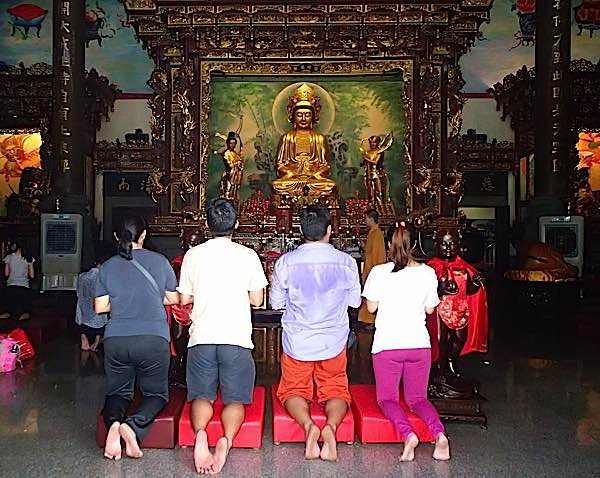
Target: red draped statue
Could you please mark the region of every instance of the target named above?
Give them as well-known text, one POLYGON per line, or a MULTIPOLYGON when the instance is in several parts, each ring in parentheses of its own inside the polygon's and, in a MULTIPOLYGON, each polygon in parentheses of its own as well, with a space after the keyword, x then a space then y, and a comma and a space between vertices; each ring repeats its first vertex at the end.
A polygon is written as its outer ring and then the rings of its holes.
POLYGON ((441 302, 436 312, 427 318, 427 324, 431 338, 432 346, 432 361, 437 361, 439 357, 438 324, 437 313, 448 328, 459 329, 466 327, 467 331, 465 342, 460 351, 460 356, 475 352, 486 352, 488 335, 488 314, 487 295, 484 287, 480 287, 472 294, 467 294, 467 286, 468 278, 477 277, 478 271, 458 255, 454 260, 448 261, 435 257, 427 263, 434 269, 439 280, 445 277, 456 282, 458 287, 458 293, 454 295, 445 295, 440 298, 441 302))
POLYGON ((436 365, 432 373, 432 382, 437 394, 442 397, 469 397, 475 393, 474 385, 463 377, 457 368, 458 357, 474 352, 486 352, 488 335, 488 311, 486 291, 481 276, 477 270, 458 255, 458 240, 455 231, 446 231, 438 237, 438 256, 427 262, 435 271, 438 279, 438 293, 441 300, 434 313, 427 318, 427 326, 430 334, 432 349, 432 360, 436 365))

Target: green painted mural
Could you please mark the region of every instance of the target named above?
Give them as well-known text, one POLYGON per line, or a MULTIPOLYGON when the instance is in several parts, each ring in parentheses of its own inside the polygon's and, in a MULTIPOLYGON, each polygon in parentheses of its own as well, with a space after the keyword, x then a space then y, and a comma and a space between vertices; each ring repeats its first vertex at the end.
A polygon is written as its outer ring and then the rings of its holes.
POLYGON ((209 127, 210 139, 210 149, 207 168, 208 172, 207 194, 209 198, 218 196, 220 179, 224 168, 222 158, 214 152, 224 144, 215 133, 223 134, 240 129, 240 136, 243 142, 244 177, 240 191, 240 199, 249 198, 257 188, 270 195, 270 181, 276 178, 275 159, 281 135, 293 127, 287 120, 286 108, 288 99, 302 82, 307 82, 321 99, 322 108, 320 121, 313 128, 328 137, 332 168, 331 177, 336 181, 342 201, 360 192, 362 197, 366 197, 359 145, 360 139, 375 135, 384 135, 392 131, 395 138, 393 145, 385 154, 385 166, 390 179, 390 192, 397 209, 402 210, 405 204, 405 154, 404 139, 406 123, 405 114, 405 84, 401 74, 387 75, 284 77, 243 77, 239 76, 215 77, 211 82, 211 98, 209 127))

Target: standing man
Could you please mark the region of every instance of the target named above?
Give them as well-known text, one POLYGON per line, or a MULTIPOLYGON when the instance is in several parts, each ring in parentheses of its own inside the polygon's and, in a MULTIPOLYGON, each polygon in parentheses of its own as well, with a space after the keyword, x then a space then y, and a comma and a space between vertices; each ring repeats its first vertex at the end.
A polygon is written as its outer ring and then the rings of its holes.
POLYGON ((263 290, 267 282, 259 257, 253 250, 232 241, 232 235, 238 224, 236 211, 232 203, 224 199, 210 201, 207 211, 207 225, 213 236, 210 240, 189 250, 184 258, 181 270, 179 290, 183 304, 194 302, 188 347, 187 378, 188 400, 192 400, 191 419, 195 434, 194 460, 196 471, 203 474, 215 474, 222 470, 233 441, 244 419, 244 405, 252 403, 255 374, 255 366, 252 356, 253 343, 251 339, 252 329, 250 305, 261 306, 263 299, 263 290), (214 455, 209 451, 206 428, 213 415, 213 405, 219 385, 225 407, 220 415, 225 435, 218 440, 214 455))
POLYGON ((282 319, 283 335, 282 373, 277 395, 291 416, 304 428, 306 442, 305 459, 337 460, 336 430, 346 413, 350 399, 346 369, 346 345, 349 332, 348 307, 358 307, 361 302, 361 292, 357 266, 353 258, 330 245, 331 219, 329 211, 321 206, 311 205, 301 213, 301 225, 305 243, 293 251, 282 256, 275 265, 270 294, 273 309, 285 309, 282 319), (315 425, 309 413, 309 404, 313 399, 313 379, 317 386, 317 400, 324 405, 328 421, 322 431, 315 425), (319 449, 318 438, 323 437, 323 448, 319 449))
MULTIPOLYGON (((372 268, 377 265, 384 264, 387 260, 383 231, 378 227, 379 213, 374 209, 369 209, 366 213, 365 220, 368 232, 364 253, 364 263, 362 273, 362 283, 364 284, 372 268)), ((374 324, 376 315, 371 313, 367 310, 366 303, 363 303, 359 311, 359 321, 365 324, 374 324)))

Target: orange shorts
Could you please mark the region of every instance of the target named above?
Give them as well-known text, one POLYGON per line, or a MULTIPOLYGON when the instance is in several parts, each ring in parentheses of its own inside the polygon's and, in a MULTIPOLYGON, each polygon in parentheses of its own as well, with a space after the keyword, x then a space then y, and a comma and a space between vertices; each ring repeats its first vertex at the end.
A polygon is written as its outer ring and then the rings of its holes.
POLYGON ((282 373, 277 392, 277 396, 283 405, 289 397, 298 396, 312 402, 314 396, 313 379, 316 384, 316 393, 318 403, 322 404, 333 398, 339 398, 350 404, 351 399, 348 387, 348 381, 346 371, 347 357, 345 347, 341 353, 332 358, 318 361, 302 361, 294 359, 284 352, 281 358, 281 367, 282 373))

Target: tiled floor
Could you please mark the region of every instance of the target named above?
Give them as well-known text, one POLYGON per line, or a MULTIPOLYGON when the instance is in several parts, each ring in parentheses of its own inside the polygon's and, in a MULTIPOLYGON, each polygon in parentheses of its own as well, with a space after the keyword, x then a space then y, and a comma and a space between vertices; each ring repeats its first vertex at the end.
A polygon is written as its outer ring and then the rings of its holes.
MULTIPOLYGON (((484 407, 489 419, 489 429, 483 430, 473 424, 448 424, 452 450, 452 461, 440 464, 431 458, 432 446, 424 443, 417 450, 415 463, 399 463, 400 446, 392 445, 340 445, 339 462, 335 464, 303 461, 301 445, 272 445, 268 421, 263 450, 233 450, 222 477, 365 477, 600 477, 600 357, 597 346, 597 336, 548 343, 542 336, 519 340, 510 335, 492 342, 491 352, 487 356, 471 357, 464 362, 467 374, 481 380, 481 392, 488 400, 484 407)), ((5 477, 170 477, 194 476, 191 449, 145 450, 144 458, 137 461, 126 459, 116 463, 105 460, 94 442, 95 416, 102 403, 104 382, 101 362, 98 357, 81 357, 74 337, 56 340, 42 349, 34 364, 13 373, 0 375, 0 476, 5 477)), ((367 337, 362 334, 360 351, 353 361, 352 382, 368 382, 371 378, 367 337)), ((259 377, 263 383, 273 382, 273 377, 259 377)))

